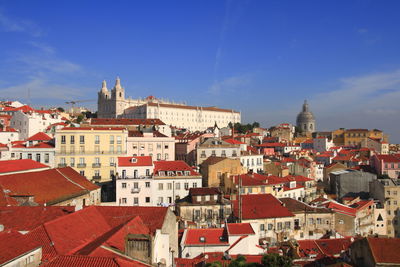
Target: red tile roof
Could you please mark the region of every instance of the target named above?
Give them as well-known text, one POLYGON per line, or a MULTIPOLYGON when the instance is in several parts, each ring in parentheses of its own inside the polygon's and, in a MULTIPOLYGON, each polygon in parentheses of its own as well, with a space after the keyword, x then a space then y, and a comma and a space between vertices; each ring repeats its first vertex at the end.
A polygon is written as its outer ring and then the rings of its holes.
POLYGON ((247 144, 245 143, 232 138, 229 139, 224 139, 225 142, 227 142, 231 144, 247 144))
POLYGON ((11 160, 1 161, 0 164, 0 173, 4 173, 17 172, 25 171, 35 169, 49 168, 49 166, 43 164, 30 159, 22 159, 20 160, 11 160))
POLYGON ((201 246, 210 245, 224 245, 228 246, 229 244, 226 237, 225 230, 224 228, 210 228, 208 229, 187 229, 186 235, 186 239, 184 241, 185 245, 197 245, 201 246))
POLYGON ((118 166, 128 167, 143 166, 152 166, 153 164, 152 157, 150 156, 136 156, 134 157, 118 157, 118 166))
POLYGON ((42 266, 67 267, 90 267, 94 266, 99 267, 108 267, 137 266, 151 266, 123 257, 117 256, 117 254, 113 254, 116 256, 114 258, 110 257, 90 257, 86 256, 66 255, 62 255, 58 256, 54 259, 48 263, 42 266))
POLYGON ((93 125, 164 125, 166 124, 159 119, 118 119, 98 118, 92 118, 90 124, 93 125))
POLYGON ((26 253, 38 248, 41 246, 39 241, 30 239, 16 231, 10 231, 6 231, 0 232, 0 265, 4 264, 16 258, 21 256, 26 253))
POLYGON ((125 130, 125 128, 119 127, 65 127, 60 130, 66 131, 64 130, 79 131, 92 131, 90 130, 97 131, 102 130, 106 131, 113 130, 117 130, 122 131, 120 130, 125 130))
POLYGON ((27 141, 48 141, 52 140, 52 138, 46 134, 42 132, 39 132, 34 135, 28 138, 27 141))
POLYGON ((7 195, 11 196, 16 195, 34 196, 34 201, 42 205, 46 203, 52 205, 56 203, 82 195, 94 190, 99 189, 99 187, 93 184, 70 167, 61 168, 24 173, 12 174, 0 176, 0 186, 9 191, 7 195))
POLYGON ((328 208, 332 209, 333 211, 347 215, 354 216, 356 216, 356 209, 347 206, 333 201, 330 201, 323 204, 323 205, 328 208))
POLYGON ((17 130, 13 128, 9 127, 3 127, 5 128, 0 128, 0 132, 17 132, 17 130))
POLYGON ((400 238, 367 238, 368 243, 376 264, 380 263, 393 264, 400 264, 400 238))
POLYGON ((255 234, 255 233, 250 223, 228 223, 227 226, 227 230, 229 235, 251 235, 255 234))
MULTIPOLYGON (((295 215, 285 207, 284 207, 280 201, 271 194, 256 194, 252 195, 245 195, 241 196, 242 200, 242 219, 246 220, 249 219, 278 218, 283 217, 292 217, 295 215)), ((239 217, 239 205, 238 200, 233 201, 234 213, 235 217, 239 217)))
MULTIPOLYGON (((190 175, 193 176, 200 176, 199 172, 194 171, 192 167, 189 166, 186 162, 178 160, 179 161, 158 161, 154 162, 154 175, 159 175, 160 170, 161 171, 190 171, 190 175)), ((185 175, 184 173, 181 175, 185 175)))
POLYGON ((44 223, 69 214, 74 212, 75 207, 70 206, 66 207, 58 206, 47 206, 49 207, 37 206, 34 207, 30 206, 25 206, 11 207, 0 206, 0 221, 6 230, 10 229, 18 231, 30 231, 44 223))
POLYGON ((377 155, 379 154, 375 155, 376 156, 378 160, 385 162, 400 162, 400 158, 396 156, 392 155, 377 155))

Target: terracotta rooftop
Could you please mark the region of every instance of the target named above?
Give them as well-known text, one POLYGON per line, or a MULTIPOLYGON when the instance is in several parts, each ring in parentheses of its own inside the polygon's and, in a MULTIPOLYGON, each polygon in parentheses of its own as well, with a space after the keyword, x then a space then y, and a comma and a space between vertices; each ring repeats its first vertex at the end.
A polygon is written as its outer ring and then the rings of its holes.
POLYGON ((400 264, 400 238, 367 238, 368 243, 376 264, 380 263, 383 264, 400 264))
POLYGON ((207 229, 187 229, 186 235, 186 239, 184 241, 185 245, 197 245, 201 246, 210 245, 224 245, 228 246, 229 244, 226 237, 225 230, 224 228, 209 228, 207 229))
POLYGON ((48 141, 52 140, 52 138, 46 134, 42 132, 39 132, 34 135, 28 138, 27 141, 48 141))
POLYGON ((255 233, 250 223, 228 223, 227 226, 227 230, 229 235, 251 235, 255 234, 255 233))
POLYGON ((37 203, 42 205, 46 203, 51 205, 77 196, 85 194, 93 190, 99 189, 99 186, 93 184, 70 167, 60 168, 25 173, 11 174, 0 176, 0 186, 3 187, 3 192, 0 192, 9 196, 21 195, 28 196, 34 196, 34 201, 37 203), (8 193, 4 193, 5 190, 8 193))
POLYGON ((92 118, 90 124, 93 125, 136 125, 134 126, 143 125, 164 125, 166 124, 159 119, 131 119, 123 118, 119 119, 105 118, 92 118))
POLYGON ((218 188, 214 187, 204 187, 200 188, 191 188, 189 189, 189 193, 191 196, 195 196, 212 195, 216 195, 220 194, 220 190, 218 188))
POLYGON ((9 160, 1 161, 0 168, 0 174, 2 174, 14 172, 20 172, 34 169, 38 169, 49 168, 49 166, 43 164, 30 159, 22 159, 18 160, 9 160))
MULTIPOLYGON (((245 195, 241 196, 242 200, 242 219, 246 220, 249 219, 276 218, 285 217, 292 217, 295 215, 285 207, 284 207, 280 201, 271 194, 254 194, 250 195, 245 195)), ((233 203, 233 211, 235 216, 238 217, 239 215, 239 204, 237 199, 233 203)))
MULTIPOLYGON (((154 175, 160 175, 159 171, 165 171, 163 172, 171 171, 175 171, 173 172, 180 171, 190 171, 190 176, 199 176, 200 174, 192 169, 186 162, 178 160, 179 161, 155 161, 154 164, 154 175)), ((183 172, 181 175, 185 175, 183 172)), ((180 176, 177 173, 176 176, 180 176)))
POLYGON ((40 248, 40 242, 19 233, 20 232, 14 231, 9 230, 7 231, 0 232, 0 266, 18 257, 35 249, 40 248))

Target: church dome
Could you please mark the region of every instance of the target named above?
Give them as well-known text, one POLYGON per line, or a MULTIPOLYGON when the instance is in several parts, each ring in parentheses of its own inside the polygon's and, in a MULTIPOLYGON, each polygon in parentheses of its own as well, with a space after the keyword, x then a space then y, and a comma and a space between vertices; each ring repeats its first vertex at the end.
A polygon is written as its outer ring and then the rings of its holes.
POLYGON ((309 109, 309 107, 307 102, 305 99, 303 106, 302 111, 298 114, 296 122, 297 126, 303 130, 304 131, 314 131, 315 129, 315 118, 313 114, 309 109))

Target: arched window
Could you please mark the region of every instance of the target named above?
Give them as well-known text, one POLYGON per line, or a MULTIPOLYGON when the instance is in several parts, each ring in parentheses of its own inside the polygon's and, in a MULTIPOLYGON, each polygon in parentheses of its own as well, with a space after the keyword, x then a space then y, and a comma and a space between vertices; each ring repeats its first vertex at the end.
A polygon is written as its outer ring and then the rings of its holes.
POLYGON ((120 91, 119 96, 120 97, 122 97, 122 93, 120 91))
POLYGON ((310 124, 310 130, 313 130, 313 124, 310 124))

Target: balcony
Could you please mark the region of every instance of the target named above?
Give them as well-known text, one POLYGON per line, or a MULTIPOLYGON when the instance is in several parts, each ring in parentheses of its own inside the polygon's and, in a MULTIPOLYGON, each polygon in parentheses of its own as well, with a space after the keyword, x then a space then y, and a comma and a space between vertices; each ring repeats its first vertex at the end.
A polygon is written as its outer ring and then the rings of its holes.
POLYGON ((100 168, 101 167, 101 163, 93 163, 92 166, 94 168, 100 168))
POLYGON ((75 167, 75 163, 70 163, 71 168, 72 167, 75 167))
POLYGON ((100 144, 100 141, 99 140, 95 140, 95 144, 100 144))
POLYGON ((139 193, 140 192, 140 188, 132 188, 131 191, 132 194, 139 193))
POLYGON ((60 168, 67 167, 67 164, 65 163, 59 163, 58 166, 60 168))
POLYGON ((79 168, 86 168, 86 163, 78 163, 77 166, 79 168))
POLYGON ((101 176, 97 175, 93 175, 95 176, 92 176, 92 179, 95 181, 100 181, 101 180, 101 176))

